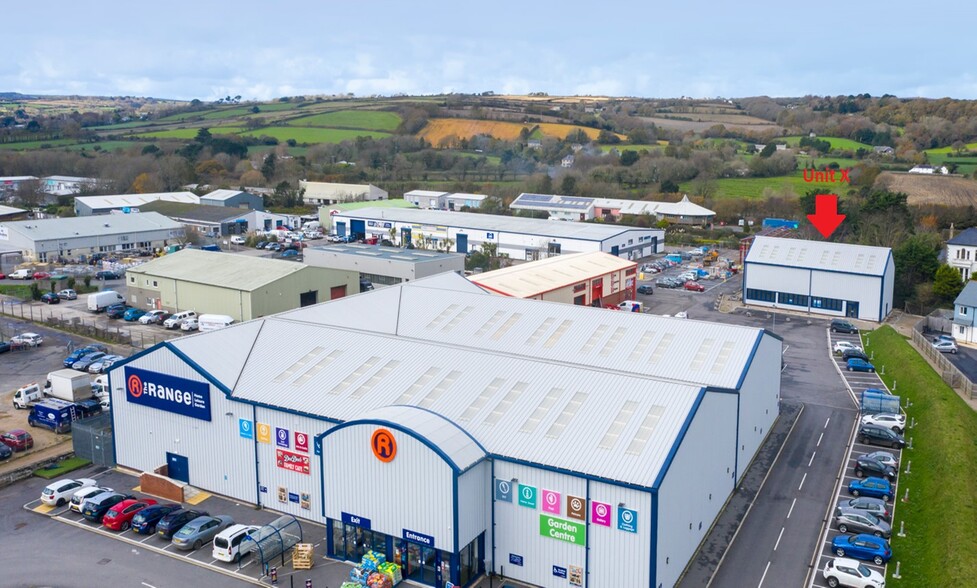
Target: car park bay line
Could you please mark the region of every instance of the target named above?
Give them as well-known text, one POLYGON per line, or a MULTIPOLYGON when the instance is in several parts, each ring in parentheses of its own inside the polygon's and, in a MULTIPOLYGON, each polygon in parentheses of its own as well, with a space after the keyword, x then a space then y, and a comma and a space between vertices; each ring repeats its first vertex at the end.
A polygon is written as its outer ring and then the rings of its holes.
POLYGON ((782 527, 777 539, 777 540, 774 546, 774 551, 777 551, 785 529, 785 527, 782 527))
POLYGON ((769 570, 771 563, 772 562, 768 561, 765 568, 762 576, 758 585, 758 588, 762 587, 764 579, 765 579, 766 575, 769 570))

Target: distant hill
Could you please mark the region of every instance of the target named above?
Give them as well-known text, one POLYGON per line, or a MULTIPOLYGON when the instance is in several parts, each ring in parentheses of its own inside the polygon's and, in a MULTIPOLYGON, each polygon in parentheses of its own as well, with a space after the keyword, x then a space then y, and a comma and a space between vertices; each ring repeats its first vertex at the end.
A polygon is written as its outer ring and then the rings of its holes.
POLYGON ((27 95, 16 92, 0 92, 0 100, 31 100, 38 99, 38 96, 34 95, 27 95))

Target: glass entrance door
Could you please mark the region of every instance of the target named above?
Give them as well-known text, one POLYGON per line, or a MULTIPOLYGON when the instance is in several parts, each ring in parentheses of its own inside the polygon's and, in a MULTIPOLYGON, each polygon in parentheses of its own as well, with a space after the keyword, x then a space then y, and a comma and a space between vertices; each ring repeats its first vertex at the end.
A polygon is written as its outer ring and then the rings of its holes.
POLYGON ((406 551, 407 555, 406 562, 406 569, 404 574, 404 578, 417 581, 421 581, 422 576, 421 559, 421 546, 413 543, 407 543, 406 551))

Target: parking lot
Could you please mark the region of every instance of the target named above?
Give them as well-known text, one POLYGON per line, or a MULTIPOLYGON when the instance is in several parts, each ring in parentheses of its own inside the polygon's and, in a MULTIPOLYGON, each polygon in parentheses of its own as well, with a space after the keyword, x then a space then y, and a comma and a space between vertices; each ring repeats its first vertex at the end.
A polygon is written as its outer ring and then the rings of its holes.
POLYGON ((637 294, 637 300, 643 303, 646 312, 654 314, 674 316, 685 312, 687 318, 697 318, 705 320, 717 320, 713 318, 707 318, 700 308, 704 305, 713 305, 719 293, 726 293, 738 291, 741 283, 739 275, 734 275, 729 279, 702 277, 696 281, 701 285, 704 291, 693 291, 682 288, 670 288, 658 286, 657 282, 663 278, 674 278, 688 271, 690 267, 699 264, 687 261, 663 271, 655 273, 640 271, 637 286, 650 285, 653 289, 653 294, 637 294))

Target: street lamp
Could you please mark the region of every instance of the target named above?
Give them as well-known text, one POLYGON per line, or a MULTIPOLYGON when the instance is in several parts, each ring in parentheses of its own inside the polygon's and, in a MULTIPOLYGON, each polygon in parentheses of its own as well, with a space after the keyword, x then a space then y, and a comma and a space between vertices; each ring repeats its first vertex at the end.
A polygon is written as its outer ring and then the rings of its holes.
POLYGON ((776 315, 776 311, 777 307, 776 303, 773 303, 772 322, 772 326, 771 331, 775 331, 776 315))

